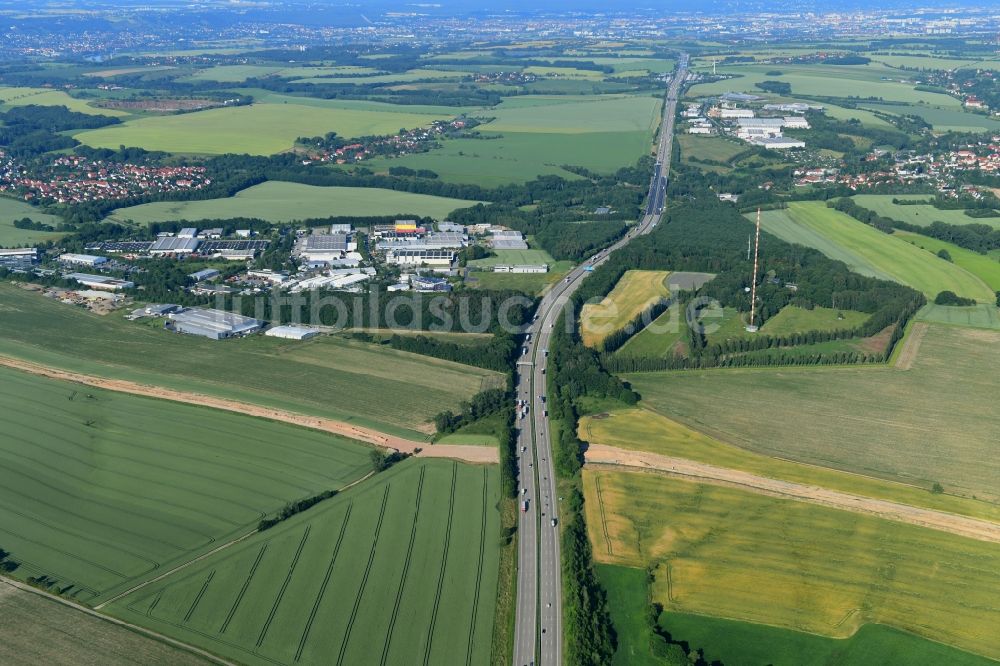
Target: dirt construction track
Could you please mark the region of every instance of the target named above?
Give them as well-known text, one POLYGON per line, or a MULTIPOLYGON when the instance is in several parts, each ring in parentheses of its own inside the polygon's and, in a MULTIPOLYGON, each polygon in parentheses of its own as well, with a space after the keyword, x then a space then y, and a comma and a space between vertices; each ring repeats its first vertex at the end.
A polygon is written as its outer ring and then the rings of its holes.
POLYGON ((625 450, 609 446, 594 444, 586 452, 586 465, 590 467, 636 471, 660 472, 706 483, 736 487, 753 492, 807 502, 942 531, 981 541, 1000 543, 1000 524, 933 510, 841 492, 820 487, 773 479, 745 472, 658 454, 625 450))
POLYGON ((116 380, 66 371, 0 355, 0 365, 29 373, 54 379, 73 382, 112 391, 208 407, 292 424, 326 432, 407 453, 414 453, 418 448, 423 449, 417 455, 432 457, 447 457, 475 463, 495 463, 499 461, 498 450, 493 447, 435 445, 406 439, 333 419, 328 419, 190 392, 180 391, 122 380, 116 380))

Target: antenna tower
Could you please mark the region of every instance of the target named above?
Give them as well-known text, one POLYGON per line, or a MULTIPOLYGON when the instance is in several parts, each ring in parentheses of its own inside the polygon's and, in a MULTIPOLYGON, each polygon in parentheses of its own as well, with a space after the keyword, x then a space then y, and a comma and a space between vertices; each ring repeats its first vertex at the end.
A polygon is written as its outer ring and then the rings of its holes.
POLYGON ((746 329, 749 332, 758 332, 758 327, 755 323, 756 292, 758 269, 759 249, 761 214, 760 208, 758 208, 756 222, 756 227, 753 268, 751 292, 751 310, 750 319, 746 329))

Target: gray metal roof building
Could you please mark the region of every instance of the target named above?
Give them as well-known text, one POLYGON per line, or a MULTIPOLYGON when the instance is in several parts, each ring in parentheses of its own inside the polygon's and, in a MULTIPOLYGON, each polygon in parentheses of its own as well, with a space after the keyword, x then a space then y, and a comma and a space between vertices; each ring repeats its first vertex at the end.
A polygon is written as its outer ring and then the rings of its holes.
POLYGON ((316 234, 306 237, 304 248, 305 251, 333 251, 346 252, 348 248, 349 235, 345 234, 340 233, 336 234, 316 234))
POLYGON ((165 237, 157 239, 149 249, 149 254, 174 254, 193 253, 199 246, 200 240, 196 238, 165 237))
POLYGON ((258 331, 264 325, 262 321, 217 309, 190 308, 181 311, 168 314, 166 328, 177 332, 201 336, 216 340, 247 335, 258 331))

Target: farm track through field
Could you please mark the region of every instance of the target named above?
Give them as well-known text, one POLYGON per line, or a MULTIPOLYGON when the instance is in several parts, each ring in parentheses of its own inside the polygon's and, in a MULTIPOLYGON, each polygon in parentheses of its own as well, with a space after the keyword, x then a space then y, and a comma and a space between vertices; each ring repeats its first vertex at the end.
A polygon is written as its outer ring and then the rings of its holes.
POLYGON ((447 564, 451 535, 454 512, 455 496, 458 470, 457 464, 453 464, 448 515, 445 531, 445 539, 440 568, 428 631, 423 661, 424 666, 429 666, 434 633, 444 581, 447 564))
POLYGON ((260 648, 264 641, 268 631, 294 574, 302 552, 308 540, 312 527, 311 525, 307 525, 281 587, 276 596, 268 616, 259 634, 256 644, 256 648, 260 648))
POLYGON ((1000 543, 1000 524, 935 510, 910 506, 891 501, 871 498, 804 484, 773 479, 745 472, 674 457, 626 450, 599 444, 591 444, 585 454, 587 467, 594 469, 655 472, 692 479, 696 479, 700 482, 734 487, 771 496, 797 500, 941 531, 980 541, 1000 543))
POLYGON ((466 662, 467 666, 472 666, 473 649, 477 615, 482 579, 488 509, 487 510, 488 482, 487 471, 483 468, 483 482, 482 515, 477 572, 470 624, 466 662))
POLYGON ((183 622, 188 622, 199 604, 215 574, 214 568, 209 574, 192 603, 184 617, 183 622))
POLYGON ((613 551, 612 542, 608 531, 605 507, 603 496, 603 491, 600 477, 595 478, 598 502, 601 519, 601 525, 607 549, 608 555, 614 555, 613 551))
POLYGON ((0 355, 0 365, 39 376, 91 386, 112 391, 207 407, 296 425, 337 435, 406 453, 416 453, 416 449, 422 449, 419 455, 430 457, 448 457, 475 463, 499 463, 499 452, 493 447, 450 445, 433 445, 383 433, 373 429, 354 425, 342 421, 324 418, 191 392, 182 391, 122 380, 112 379, 77 373, 0 355))
POLYGON ((421 467, 416 496, 411 532, 399 584, 394 602, 393 609, 384 641, 380 662, 381 666, 386 666, 391 640, 403 595, 409 567, 411 562, 413 549, 417 533, 419 514, 426 467, 421 467))
MULTIPOLYGON (((219 630, 219 634, 225 633, 245 595, 246 592, 266 552, 268 545, 266 541, 260 548, 247 576, 228 613, 224 621, 219 630)), ((255 530, 252 534, 258 532, 255 530)))
POLYGON ((353 506, 353 501, 348 505, 341 528, 322 583, 319 588, 311 610, 307 620, 295 654, 294 661, 299 662, 306 643, 313 623, 326 590, 329 584, 332 574, 349 522, 353 506))
POLYGON ((910 370, 917 356, 922 341, 928 329, 928 324, 921 322, 915 322, 909 336, 904 343, 896 363, 896 367, 901 370, 910 370))
POLYGON ((364 596, 365 590, 375 558, 380 534, 383 522, 391 485, 387 483, 383 495, 382 503, 372 539, 372 545, 369 556, 361 582, 345 631, 336 663, 338 666, 342 665, 359 608, 364 596))

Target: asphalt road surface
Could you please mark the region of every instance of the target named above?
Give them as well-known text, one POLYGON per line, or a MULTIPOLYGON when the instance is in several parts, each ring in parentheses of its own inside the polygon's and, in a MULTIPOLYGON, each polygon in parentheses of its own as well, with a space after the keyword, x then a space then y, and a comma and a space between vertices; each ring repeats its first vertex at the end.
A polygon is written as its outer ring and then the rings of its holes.
POLYGON ((546 402, 546 352, 555 322, 573 294, 591 270, 606 261, 610 253, 628 243, 636 236, 648 233, 659 221, 665 201, 678 92, 686 75, 688 56, 682 53, 677 69, 668 89, 661 126, 656 165, 651 183, 644 217, 624 237, 571 271, 543 297, 537 315, 523 344, 524 349, 518 360, 516 398, 527 406, 527 415, 519 405, 517 442, 521 483, 517 599, 514 656, 514 666, 559 666, 563 663, 562 648, 562 615, 559 513, 546 402))

